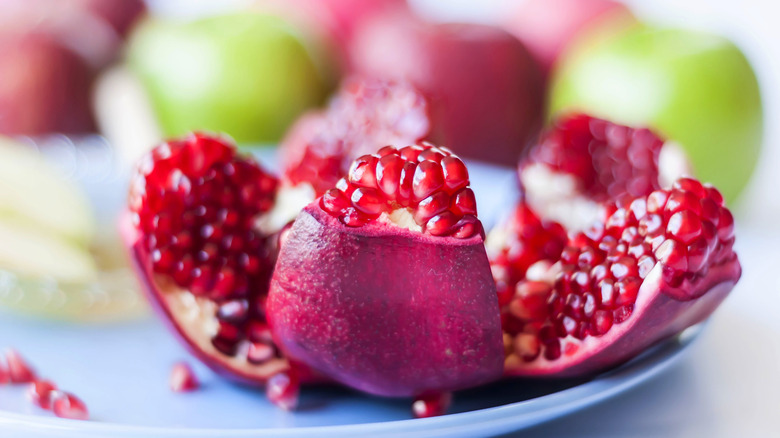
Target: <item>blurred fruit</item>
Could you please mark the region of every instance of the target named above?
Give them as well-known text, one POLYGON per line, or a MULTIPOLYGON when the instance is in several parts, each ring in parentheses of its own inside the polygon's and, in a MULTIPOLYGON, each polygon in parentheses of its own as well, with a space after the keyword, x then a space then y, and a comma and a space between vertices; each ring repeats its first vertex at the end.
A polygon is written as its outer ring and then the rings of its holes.
POLYGON ((328 39, 342 59, 343 63, 348 64, 348 49, 361 27, 374 18, 391 13, 408 11, 406 0, 373 0, 369 1, 361 0, 260 0, 259 4, 263 7, 271 7, 303 25, 318 27, 318 32, 328 39))
POLYGON ((90 108, 89 94, 93 73, 86 60, 61 44, 55 36, 42 32, 21 32, 0 30, 0 134, 13 135, 35 135, 50 132, 77 133, 93 131, 94 125, 90 108))
POLYGON ((242 143, 275 142, 279 139, 293 120, 303 111, 322 102, 331 86, 326 54, 305 37, 302 32, 279 17, 255 13, 239 13, 206 18, 189 22, 146 21, 131 38, 129 53, 130 65, 138 75, 148 93, 163 133, 167 136, 180 135, 193 129, 226 132, 242 143))
POLYGON ((522 44, 508 33, 495 27, 473 24, 430 24, 411 19, 403 14, 384 17, 364 26, 351 49, 351 60, 357 71, 371 76, 409 80, 427 95, 433 123, 431 141, 448 146, 462 156, 512 165, 527 145, 537 134, 542 120, 543 104, 543 81, 539 67, 522 44))
POLYGON ((74 3, 87 11, 104 20, 116 31, 119 36, 123 37, 127 36, 132 27, 146 11, 144 0, 73 0, 74 3))
POLYGON ((746 58, 735 45, 723 37, 696 31, 637 27, 613 39, 581 42, 562 59, 552 85, 550 114, 574 111, 582 111, 630 125, 650 126, 666 137, 680 144, 690 158, 696 176, 717 186, 729 202, 735 200, 746 184, 757 162, 762 141, 763 121, 761 98, 756 77, 746 58))
POLYGON ((545 73, 549 73, 560 56, 572 42, 585 33, 597 29, 601 32, 621 28, 636 21, 630 10, 623 3, 612 0, 528 0, 520 3, 519 7, 505 18, 504 27, 520 39, 544 69, 545 73))

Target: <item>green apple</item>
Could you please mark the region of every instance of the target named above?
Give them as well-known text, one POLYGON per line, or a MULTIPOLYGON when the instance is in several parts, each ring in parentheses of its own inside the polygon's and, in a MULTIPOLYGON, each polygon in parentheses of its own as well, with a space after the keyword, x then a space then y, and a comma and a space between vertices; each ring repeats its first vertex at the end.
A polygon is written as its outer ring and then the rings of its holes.
POLYGON ((583 40, 565 55, 553 80, 549 106, 551 115, 571 111, 583 111, 624 124, 649 126, 682 146, 689 156, 696 176, 717 186, 728 201, 734 201, 748 182, 759 157, 763 132, 763 114, 758 82, 751 66, 741 51, 730 41, 722 37, 698 31, 671 29, 658 29, 646 26, 638 26, 611 39, 583 40))
POLYGON ((322 103, 334 83, 327 54, 301 31, 279 17, 255 12, 244 12, 183 22, 152 20, 143 23, 132 37, 129 52, 129 64, 139 77, 148 94, 162 132, 166 136, 179 136, 194 129, 228 133, 239 143, 268 143, 278 141, 292 121, 304 110, 322 103))

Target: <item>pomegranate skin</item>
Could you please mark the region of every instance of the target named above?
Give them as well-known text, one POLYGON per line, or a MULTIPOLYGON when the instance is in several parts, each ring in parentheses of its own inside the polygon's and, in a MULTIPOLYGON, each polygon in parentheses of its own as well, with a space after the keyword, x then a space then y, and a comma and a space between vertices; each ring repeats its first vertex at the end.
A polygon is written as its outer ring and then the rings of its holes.
POLYGON ((504 354, 496 293, 482 239, 479 235, 468 239, 428 236, 385 223, 370 223, 359 228, 349 228, 323 211, 317 200, 304 209, 296 220, 280 253, 271 283, 267 304, 268 320, 276 341, 288 356, 304 363, 343 384, 371 394, 398 397, 456 390, 486 383, 501 378, 504 354))
POLYGON ((705 287, 706 293, 698 298, 683 301, 670 295, 668 286, 662 284, 662 268, 659 264, 650 273, 641 286, 634 313, 627 321, 614 327, 602 337, 587 337, 575 359, 567 358, 565 353, 556 361, 548 361, 541 357, 530 363, 506 367, 506 376, 529 377, 572 378, 588 377, 613 368, 633 358, 646 349, 681 332, 685 329, 702 322, 711 315, 731 291, 741 275, 741 266, 737 260, 712 269, 711 279, 705 287))

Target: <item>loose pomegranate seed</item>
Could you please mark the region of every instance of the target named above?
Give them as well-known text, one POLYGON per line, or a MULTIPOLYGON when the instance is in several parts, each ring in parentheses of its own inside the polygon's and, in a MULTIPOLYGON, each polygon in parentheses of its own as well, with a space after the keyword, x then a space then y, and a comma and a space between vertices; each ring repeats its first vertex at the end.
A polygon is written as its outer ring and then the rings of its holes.
POLYGON ((427 233, 436 236, 452 236, 458 238, 467 238, 483 233, 480 221, 476 218, 476 204, 473 192, 469 187, 468 174, 461 160, 447 150, 425 143, 421 145, 408 146, 399 150, 391 146, 383 147, 380 154, 359 157, 352 165, 347 178, 339 181, 334 189, 328 190, 320 199, 320 207, 349 227, 360 227, 374 220, 382 213, 389 213, 398 208, 410 208, 416 223, 427 233))
POLYGON ((0 384, 7 384, 10 380, 9 372, 8 371, 4 366, 0 360, 0 384))
POLYGON ((300 388, 296 373, 289 369, 288 371, 279 373, 271 377, 266 384, 266 394, 269 400, 277 406, 288 411, 293 410, 297 407, 300 388))
POLYGON ((78 398, 74 395, 69 393, 56 390, 51 392, 51 407, 56 417, 79 420, 86 420, 89 418, 89 414, 86 405, 78 398))
POLYGON ((39 380, 32 382, 28 388, 27 397, 29 401, 42 408, 47 410, 51 408, 51 392, 57 389, 56 385, 50 381, 46 380, 39 380))
MULTIPOLYGON (((129 205, 137 228, 144 236, 143 242, 153 271, 157 276, 166 277, 179 288, 190 292, 197 297, 214 302, 219 328, 211 340, 214 347, 224 355, 233 356, 244 349, 237 348, 248 336, 249 324, 253 322, 265 323, 264 309, 253 304, 261 300, 266 292, 275 257, 273 248, 278 246, 277 237, 264 234, 254 225, 274 204, 278 181, 251 159, 238 154, 235 147, 224 139, 200 134, 193 134, 182 140, 167 142, 155 148, 143 158, 132 180, 129 205)), ((349 200, 326 197, 322 202, 338 209, 349 204, 349 200)))
POLYGON ((190 366, 182 361, 174 365, 172 369, 169 381, 170 388, 175 392, 185 392, 192 391, 199 388, 200 385, 198 380, 190 366))
POLYGON ((421 396, 415 399, 412 405, 412 412, 415 418, 427 418, 446 414, 452 402, 452 393, 440 393, 438 394, 431 394, 421 396))
POLYGON ((8 367, 8 372, 10 383, 28 383, 32 382, 36 379, 36 375, 34 371, 22 356, 16 351, 16 350, 10 349, 6 351, 5 357, 8 367))
POLYGON ((733 220, 718 194, 692 178, 681 178, 668 190, 655 190, 646 197, 634 198, 621 197, 605 207, 604 228, 596 227, 571 236, 563 250, 553 245, 554 251, 547 253, 537 249, 544 242, 550 242, 544 222, 539 220, 527 206, 521 205, 516 213, 514 226, 500 253, 492 255, 491 261, 499 293, 505 332, 515 338, 515 348, 508 354, 518 354, 527 351, 528 360, 536 360, 535 344, 528 336, 538 339, 542 356, 548 360, 555 360, 563 355, 575 354, 578 347, 565 339, 584 339, 588 336, 600 336, 631 318, 644 279, 656 265, 661 264, 664 280, 669 288, 677 288, 685 281, 695 285, 708 268, 733 258, 733 230, 726 230, 721 237, 719 230, 725 217, 726 228, 733 228, 733 220), (525 280, 525 274, 529 263, 544 257, 552 261, 560 260, 560 271, 552 283, 525 280), (502 290, 515 285, 508 299, 501 296, 502 290))

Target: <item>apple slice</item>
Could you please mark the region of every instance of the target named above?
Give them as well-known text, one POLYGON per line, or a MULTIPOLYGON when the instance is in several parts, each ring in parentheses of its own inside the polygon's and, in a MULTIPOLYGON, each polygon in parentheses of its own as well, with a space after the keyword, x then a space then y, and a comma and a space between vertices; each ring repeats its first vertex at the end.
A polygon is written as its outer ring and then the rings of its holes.
POLYGON ((89 252, 85 249, 68 242, 39 232, 36 228, 18 223, 0 221, 0 267, 25 277, 38 277, 49 276, 58 282, 71 283, 85 283, 94 279, 96 275, 96 268, 89 252))
MULTIPOLYGON (((19 144, 7 138, 0 137, 0 214, 0 220, 25 224, 30 230, 37 229, 40 233, 69 240, 76 244, 84 245, 92 240, 94 221, 88 201, 79 188, 70 183, 51 165, 32 149, 19 144)), ((10 248, 6 240, 1 240, 5 248, 0 251, 4 251, 10 248)))

